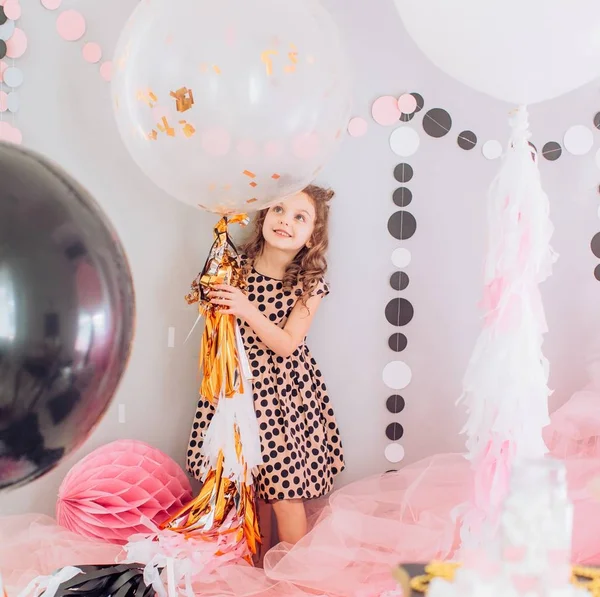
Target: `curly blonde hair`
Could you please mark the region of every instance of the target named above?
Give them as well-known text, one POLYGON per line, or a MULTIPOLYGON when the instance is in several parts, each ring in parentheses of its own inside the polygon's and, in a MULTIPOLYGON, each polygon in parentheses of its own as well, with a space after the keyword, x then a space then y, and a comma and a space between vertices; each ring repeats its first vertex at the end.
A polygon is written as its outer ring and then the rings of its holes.
MULTIPOLYGON (((301 299, 304 304, 321 282, 327 270, 327 264, 326 255, 329 244, 328 232, 329 214, 330 207, 329 203, 334 196, 334 191, 311 184, 302 191, 312 200, 315 208, 315 221, 314 228, 309 245, 302 248, 295 257, 286 270, 283 281, 284 288, 290 290, 299 285, 300 289, 301 299)), ((248 267, 252 267, 253 262, 263 253, 265 242, 262 230, 268 208, 259 212, 255 218, 253 230, 249 239, 241 248, 248 261, 248 267)))

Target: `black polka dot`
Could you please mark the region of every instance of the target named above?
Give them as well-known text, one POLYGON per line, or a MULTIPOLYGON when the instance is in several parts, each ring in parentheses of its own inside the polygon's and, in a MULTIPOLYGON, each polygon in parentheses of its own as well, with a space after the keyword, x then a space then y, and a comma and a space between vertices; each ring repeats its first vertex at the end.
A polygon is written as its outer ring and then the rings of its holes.
POLYGON ((415 234, 417 226, 416 220, 410 212, 403 210, 394 213, 388 220, 388 231, 393 237, 399 240, 406 240, 410 238, 415 234))
POLYGON ((400 326, 407 325, 412 319, 414 315, 414 309, 411 303, 407 300, 403 298, 393 298, 387 305, 385 309, 385 315, 388 322, 393 325, 400 326))
POLYGON ((2 59, 6 56, 7 48, 6 43, 4 40, 0 40, 0 59, 2 59))
POLYGON ((543 157, 550 161, 555 161, 561 156, 562 152, 562 148, 560 144, 556 142, 552 141, 545 144, 542 149, 542 153, 543 157))
POLYGON ((598 265, 594 270, 594 275, 596 279, 596 280, 600 281, 600 265, 598 265))
POLYGON ((472 149, 476 146, 477 142, 477 137, 474 132, 469 130, 465 130, 460 133, 457 138, 457 142, 460 148, 467 151, 472 149))
POLYGON ((407 345, 407 338, 404 334, 400 333, 395 333, 389 337, 388 342, 389 348, 395 352, 400 352, 406 349, 407 345))
POLYGON ((389 412, 395 414, 402 412, 405 407, 405 402, 402 396, 398 395, 393 395, 387 398, 386 407, 389 412))
POLYGON ((399 272, 394 272, 390 278, 390 284, 393 289, 397 291, 401 291, 407 288, 409 284, 409 276, 405 272, 397 271, 399 272))
POLYGON ((396 166, 394 170, 394 177, 398 182, 403 183, 409 182, 413 177, 414 172, 412 167, 406 163, 401 163, 396 166))
POLYGON ((0 6, 0 25, 4 25, 7 21, 7 19, 6 15, 2 6, 0 6))
POLYGON ((597 113, 596 113, 593 120, 594 126, 598 129, 600 129, 600 112, 599 112, 597 113))
POLYGON ((412 199, 412 192, 406 187, 400 187, 394 191, 393 196, 393 203, 399 207, 407 207, 411 203, 412 199))
POLYGON ((591 246, 591 250, 594 255, 595 256, 600 259, 600 232, 594 235, 590 244, 591 246))
POLYGON ((402 438, 404 432, 403 428, 401 424, 396 422, 393 422, 388 425, 385 432, 388 439, 392 441, 397 441, 402 438))
POLYGON ((440 108, 434 108, 425 113, 422 124, 424 131, 432 137, 437 138, 443 137, 450 131, 452 124, 452 120, 448 112, 440 108))

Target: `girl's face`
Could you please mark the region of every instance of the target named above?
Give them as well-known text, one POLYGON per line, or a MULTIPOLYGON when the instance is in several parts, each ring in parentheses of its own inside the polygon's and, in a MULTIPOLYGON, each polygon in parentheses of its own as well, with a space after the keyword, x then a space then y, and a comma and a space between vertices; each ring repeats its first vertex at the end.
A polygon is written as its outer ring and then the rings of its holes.
POLYGON ((308 244, 314 230, 316 212, 312 199, 303 192, 300 192, 273 206, 268 211, 263 224, 262 233, 267 244, 284 251, 295 254, 308 244))

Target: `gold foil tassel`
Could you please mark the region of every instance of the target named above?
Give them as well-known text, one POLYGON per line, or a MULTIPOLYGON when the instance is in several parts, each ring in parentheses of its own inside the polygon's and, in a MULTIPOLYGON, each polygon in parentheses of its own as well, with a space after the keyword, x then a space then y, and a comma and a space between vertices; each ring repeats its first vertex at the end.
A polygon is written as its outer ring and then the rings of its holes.
POLYGON ((224 312, 209 302, 208 293, 216 284, 226 284, 240 288, 244 286, 243 277, 236 250, 229 235, 228 224, 246 225, 249 221, 246 215, 242 214, 222 219, 216 224, 214 231, 215 239, 204 267, 191 286, 191 292, 185 297, 188 304, 199 303, 199 314, 205 317, 205 326, 202 338, 199 360, 199 366, 203 373, 200 394, 214 404, 223 396, 229 397, 244 390, 239 359, 237 352, 235 330, 236 321, 234 316, 224 312))

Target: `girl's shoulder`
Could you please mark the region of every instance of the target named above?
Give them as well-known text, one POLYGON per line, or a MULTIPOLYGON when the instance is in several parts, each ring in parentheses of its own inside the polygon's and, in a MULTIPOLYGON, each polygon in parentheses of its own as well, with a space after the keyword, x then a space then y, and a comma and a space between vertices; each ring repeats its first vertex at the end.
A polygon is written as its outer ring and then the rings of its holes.
POLYGON ((300 296, 305 295, 307 298, 316 296, 325 297, 330 293, 330 285, 325 276, 313 277, 306 277, 301 275, 295 289, 295 295, 300 296))

